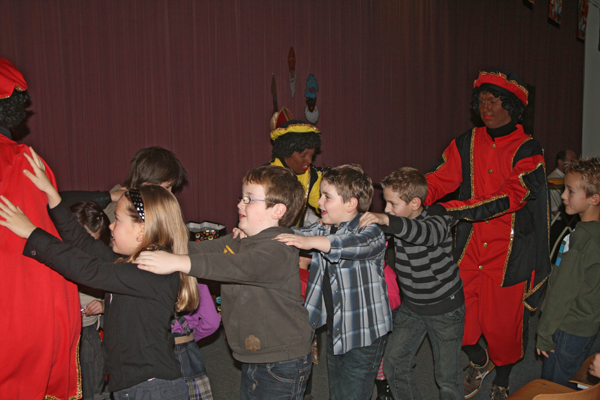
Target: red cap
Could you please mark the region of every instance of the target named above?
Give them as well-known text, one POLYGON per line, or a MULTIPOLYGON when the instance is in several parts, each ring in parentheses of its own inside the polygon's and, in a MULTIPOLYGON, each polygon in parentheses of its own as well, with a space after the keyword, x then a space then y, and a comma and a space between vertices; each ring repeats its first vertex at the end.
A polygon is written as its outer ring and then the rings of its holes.
POLYGON ((16 69, 12 63, 5 59, 0 58, 0 99, 8 98, 12 95, 15 89, 21 91, 25 91, 27 88, 27 84, 21 72, 16 69))
POLYGON ((516 74, 509 72, 504 73, 500 71, 492 72, 481 71, 478 78, 474 83, 474 87, 486 86, 495 88, 505 93, 510 93, 514 95, 526 106, 528 103, 528 91, 520 84, 520 80, 516 74))

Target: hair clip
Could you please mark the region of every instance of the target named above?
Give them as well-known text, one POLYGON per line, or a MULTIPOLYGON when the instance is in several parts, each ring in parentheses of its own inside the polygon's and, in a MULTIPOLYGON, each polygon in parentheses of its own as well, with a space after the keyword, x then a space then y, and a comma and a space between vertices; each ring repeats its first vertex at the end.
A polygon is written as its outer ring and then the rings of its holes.
POLYGON ((144 205, 141 194, 137 188, 132 188, 130 189, 129 190, 129 196, 136 210, 141 218, 143 222, 145 222, 145 218, 144 205))

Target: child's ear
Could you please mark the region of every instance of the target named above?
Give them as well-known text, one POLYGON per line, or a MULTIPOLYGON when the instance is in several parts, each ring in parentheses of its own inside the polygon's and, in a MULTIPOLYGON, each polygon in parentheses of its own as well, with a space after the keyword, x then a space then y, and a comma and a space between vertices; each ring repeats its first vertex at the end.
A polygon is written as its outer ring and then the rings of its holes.
POLYGON ((419 209, 421 207, 422 203, 421 199, 417 197, 415 197, 409 202, 411 210, 415 211, 419 209))
POLYGON ((137 242, 142 242, 144 234, 145 228, 145 223, 143 222, 138 224, 138 229, 137 236, 136 238, 137 242))
POLYGON ((272 218, 277 220, 281 219, 284 215, 286 213, 287 209, 286 205, 282 203, 277 203, 271 208, 273 209, 272 214, 272 218))
POLYGON ((347 213, 351 213, 355 211, 358 205, 358 199, 354 197, 351 197, 346 203, 346 209, 347 213))
POLYGON ((596 206, 600 203, 600 194, 599 194, 596 193, 589 197, 589 201, 591 205, 596 206))

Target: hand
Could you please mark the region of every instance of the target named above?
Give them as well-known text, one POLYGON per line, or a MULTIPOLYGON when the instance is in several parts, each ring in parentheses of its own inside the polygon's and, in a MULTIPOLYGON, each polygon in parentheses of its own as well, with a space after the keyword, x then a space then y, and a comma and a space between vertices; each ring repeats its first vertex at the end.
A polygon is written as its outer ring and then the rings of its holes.
POLYGON ((593 376, 598 377, 600 378, 600 353, 596 353, 589 367, 589 374, 593 376))
POLYGON ((177 255, 162 251, 144 251, 132 262, 138 264, 138 268, 160 275, 166 275, 177 272, 189 273, 191 268, 191 261, 188 255, 177 255))
POLYGON ((233 230, 233 237, 234 239, 239 237, 241 239, 245 238, 248 236, 242 230, 236 227, 234 227, 233 230))
POLYGON ((305 236, 293 234, 280 234, 273 239, 284 243, 289 246, 294 246, 302 250, 309 250, 314 249, 326 253, 330 251, 331 247, 331 243, 327 237, 323 236, 305 236))
POLYGON ((56 189, 50 181, 45 172, 45 165, 32 147, 29 147, 32 157, 25 153, 24 154, 25 158, 29 161, 33 171, 33 173, 28 170, 23 171, 24 175, 31 180, 36 187, 47 195, 50 208, 53 208, 61 202, 61 198, 56 189))
POLYGON ((0 225, 6 227, 18 236, 22 238, 27 239, 36 228, 36 227, 22 211, 20 208, 14 205, 4 196, 0 196, 1 201, 0 204, 0 216, 6 220, 0 220, 0 225))
POLYGON ((96 315, 104 313, 104 301, 93 300, 93 301, 88 304, 84 311, 87 317, 88 316, 92 315, 96 315))
POLYGON ((540 355, 544 355, 547 359, 549 356, 549 354, 547 353, 554 353, 555 351, 556 350, 552 350, 548 352, 545 351, 541 351, 540 349, 536 349, 538 356, 540 355))
POLYGON ((372 224, 389 225, 389 218, 386 214, 382 213, 378 213, 366 212, 360 217, 359 222, 359 228, 372 224))
POLYGON ((125 188, 123 187, 111 192, 110 191, 111 201, 114 202, 118 202, 118 201, 128 190, 128 188, 125 188))

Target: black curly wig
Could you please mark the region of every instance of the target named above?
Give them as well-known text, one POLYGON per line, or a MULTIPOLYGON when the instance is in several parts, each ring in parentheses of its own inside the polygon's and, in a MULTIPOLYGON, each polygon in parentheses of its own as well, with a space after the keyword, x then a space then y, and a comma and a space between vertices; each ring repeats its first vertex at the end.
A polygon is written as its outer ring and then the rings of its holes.
POLYGON ((291 157, 294 152, 302 153, 307 149, 315 149, 314 157, 320 153, 321 142, 320 135, 314 132, 303 133, 295 132, 289 132, 281 136, 273 141, 272 155, 273 159, 278 158, 283 161, 286 158, 291 157))
POLYGON ((480 93, 489 93, 495 97, 501 99, 502 105, 503 108, 508 111, 512 121, 515 124, 521 120, 525 107, 521 101, 513 94, 507 94, 493 88, 484 86, 483 86, 473 88, 472 97, 472 108, 476 115, 480 117, 479 104, 479 97, 480 93))
POLYGON ((26 92, 22 92, 15 89, 10 97, 4 99, 0 99, 0 125, 10 128, 18 126, 26 117, 25 105, 29 98, 28 94, 26 92))

